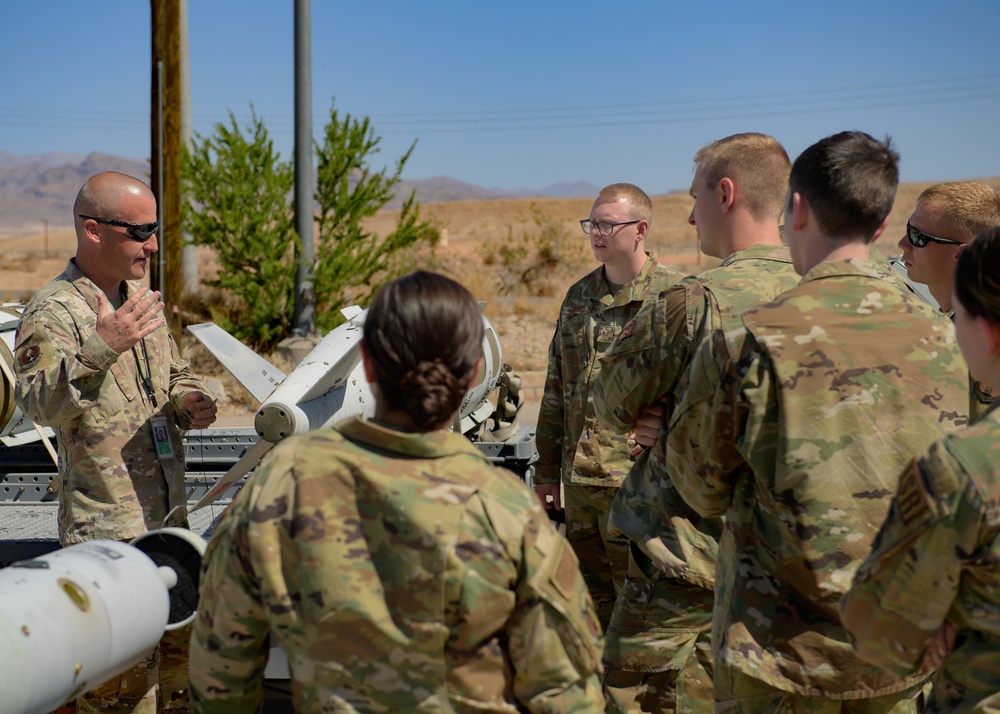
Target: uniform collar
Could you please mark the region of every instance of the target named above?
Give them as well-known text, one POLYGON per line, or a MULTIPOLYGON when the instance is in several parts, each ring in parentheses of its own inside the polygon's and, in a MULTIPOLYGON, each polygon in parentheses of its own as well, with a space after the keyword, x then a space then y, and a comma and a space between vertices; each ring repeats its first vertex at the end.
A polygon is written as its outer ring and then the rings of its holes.
POLYGON ((855 276, 868 277, 876 279, 882 279, 882 273, 874 261, 866 259, 849 259, 845 260, 824 261, 815 266, 802 277, 802 282, 834 277, 849 276, 855 276))
POLYGON ((447 430, 441 430, 425 433, 404 432, 385 427, 360 417, 354 417, 335 426, 334 430, 340 433, 349 440, 367 445, 383 451, 387 451, 414 458, 437 458, 465 454, 483 458, 479 450, 463 436, 447 430))

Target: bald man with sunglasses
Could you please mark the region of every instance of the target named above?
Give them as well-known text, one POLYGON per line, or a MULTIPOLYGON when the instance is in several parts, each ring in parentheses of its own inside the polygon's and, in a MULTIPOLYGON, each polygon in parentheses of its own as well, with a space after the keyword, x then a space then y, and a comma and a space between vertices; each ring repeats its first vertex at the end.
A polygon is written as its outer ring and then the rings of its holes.
MULTIPOLYGON (((144 532, 166 526, 187 526, 184 453, 180 430, 208 427, 216 418, 216 405, 182 359, 166 326, 160 294, 143 285, 150 259, 158 251, 155 197, 143 181, 114 171, 93 175, 80 190, 74 205, 77 251, 64 272, 32 298, 22 314, 15 343, 16 403, 35 422, 56 428, 60 475, 58 528, 62 546, 95 539, 130 540, 144 532)), ((187 711, 186 643, 163 642, 160 649, 158 678, 153 657, 77 700, 77 712, 157 712, 157 695, 162 701, 159 711, 187 711)))
MULTIPOLYGON (((935 184, 927 188, 919 195, 916 206, 907 223, 906 232, 897 245, 902 251, 902 260, 911 281, 924 284, 943 312, 949 316, 953 316, 952 301, 956 261, 964 245, 981 233, 1000 224, 1000 194, 989 185, 976 181, 958 181, 935 184)), ((992 404, 992 389, 970 377, 970 419, 975 422, 992 404)))

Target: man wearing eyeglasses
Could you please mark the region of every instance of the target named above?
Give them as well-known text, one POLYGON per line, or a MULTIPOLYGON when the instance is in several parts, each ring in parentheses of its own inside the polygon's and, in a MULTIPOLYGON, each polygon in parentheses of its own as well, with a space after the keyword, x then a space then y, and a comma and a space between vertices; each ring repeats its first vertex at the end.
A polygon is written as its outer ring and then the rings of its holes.
MULTIPOLYGON (((33 297, 24 310, 15 339, 16 403, 33 421, 56 428, 59 457, 59 537, 63 546, 95 539, 129 540, 149 530, 167 526, 187 526, 184 453, 180 429, 206 428, 215 420, 216 405, 182 359, 163 319, 160 294, 142 285, 151 257, 158 251, 156 198, 142 180, 110 171, 87 179, 73 204, 78 248, 65 271, 33 297)), ((155 656, 77 700, 77 712, 155 712, 158 688, 162 711, 186 711, 186 643, 170 632, 161 644, 157 687, 155 656)))
POLYGON ((590 397, 591 386, 600 368, 598 359, 648 298, 684 277, 680 272, 656 262, 644 249, 652 213, 651 199, 633 184, 618 183, 603 188, 593 205, 589 217, 579 222, 601 266, 570 287, 563 302, 548 354, 548 368, 536 433, 536 446, 539 458, 535 465, 536 492, 546 509, 564 509, 567 537, 576 553, 603 628, 607 628, 617 592, 623 581, 627 565, 627 541, 607 535, 608 507, 631 464, 629 453, 634 443, 603 426, 596 419, 590 397))
POLYGON ((644 410, 655 407, 648 427, 656 443, 638 456, 614 500, 609 518, 610 529, 624 534, 630 541, 629 571, 606 634, 604 687, 609 713, 682 711, 701 714, 714 712, 710 639, 716 554, 722 520, 701 518, 681 500, 666 471, 666 430, 693 352, 712 330, 741 326, 740 314, 755 303, 772 298, 799 282, 786 247, 782 244, 779 223, 791 164, 785 150, 775 138, 755 132, 729 136, 702 147, 694 156, 695 171, 690 190, 693 203, 689 221, 696 228, 701 251, 722 260, 722 265, 685 279, 646 301, 638 314, 602 359, 592 398, 599 419, 617 432, 628 433, 646 418, 644 410))
MULTIPOLYGON (((944 313, 952 317, 952 294, 956 261, 963 246, 982 232, 1000 225, 1000 195, 989 185, 975 181, 958 181, 932 185, 919 194, 916 207, 908 221, 905 234, 898 243, 909 278, 915 282, 924 283, 944 313)), ((992 389, 970 377, 970 419, 975 422, 992 404, 992 389)))

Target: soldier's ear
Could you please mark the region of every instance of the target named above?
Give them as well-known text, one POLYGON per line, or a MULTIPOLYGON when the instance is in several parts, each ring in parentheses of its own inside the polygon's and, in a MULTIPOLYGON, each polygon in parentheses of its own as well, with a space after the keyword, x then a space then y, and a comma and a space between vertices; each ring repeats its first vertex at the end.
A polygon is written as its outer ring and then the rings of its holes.
POLYGON ((887 215, 886 217, 878 228, 877 228, 872 237, 870 243, 874 243, 882 234, 885 230, 888 224, 889 218, 887 215))
POLYGON ((785 221, 786 225, 790 225, 795 231, 801 231, 808 223, 811 212, 810 206, 808 200, 798 192, 792 192, 790 204, 791 212, 791 217, 786 212, 785 221))
POLYGON ((719 188, 721 200, 721 210, 723 214, 727 213, 732 210, 736 197, 736 186, 732 179, 725 177, 719 182, 719 188))
POLYGON ((996 356, 1000 350, 1000 327, 992 320, 984 316, 977 316, 975 320, 981 335, 984 347, 988 356, 996 356))
POLYGON ((363 340, 362 340, 359 345, 361 352, 363 365, 366 379, 372 385, 376 384, 375 370, 365 344, 363 340))

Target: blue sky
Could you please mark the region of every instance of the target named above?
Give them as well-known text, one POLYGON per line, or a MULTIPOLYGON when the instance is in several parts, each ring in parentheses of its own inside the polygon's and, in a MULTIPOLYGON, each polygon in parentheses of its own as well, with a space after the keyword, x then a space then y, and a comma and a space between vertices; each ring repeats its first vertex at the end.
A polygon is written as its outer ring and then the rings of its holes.
MULTIPOLYGON (((415 139, 419 142, 403 177, 413 179, 443 175, 490 188, 540 188, 560 181, 634 182, 653 194, 689 187, 693 153, 706 142, 740 131, 763 131, 781 140, 793 158, 813 141, 843 129, 859 129, 896 139, 904 182, 1000 176, 1000 56, 995 49, 1000 7, 998 0, 785 2, 558 2, 510 0, 503 3, 452 0, 339 2, 312 0, 314 135, 320 135, 334 98, 339 112, 370 117, 383 143, 374 163, 393 163, 415 139)), ((150 86, 149 3, 141 0, 3 2, 1 7, 0 150, 18 154, 98 151, 137 158, 148 157, 150 86)), ((231 111, 245 125, 252 103, 285 159, 291 159, 293 144, 293 0, 188 0, 193 127, 204 136, 231 111)))

